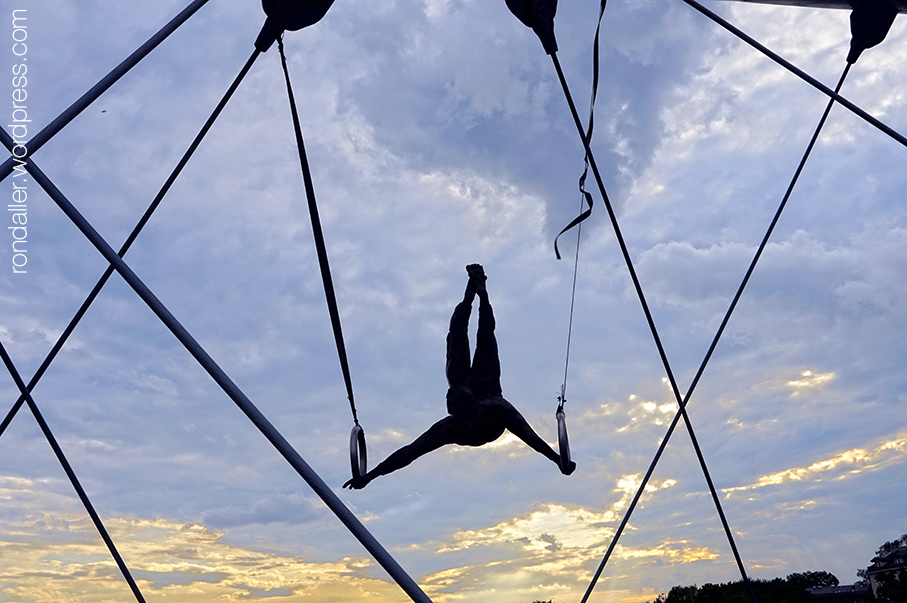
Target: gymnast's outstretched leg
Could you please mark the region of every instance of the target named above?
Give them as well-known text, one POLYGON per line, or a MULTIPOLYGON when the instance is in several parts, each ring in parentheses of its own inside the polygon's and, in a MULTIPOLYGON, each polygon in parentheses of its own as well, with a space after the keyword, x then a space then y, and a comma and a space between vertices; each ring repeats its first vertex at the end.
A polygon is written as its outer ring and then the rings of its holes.
POLYGON ((476 282, 479 299, 479 315, 475 351, 468 383, 479 400, 495 396, 500 396, 502 392, 500 380, 501 370, 497 344, 494 332, 495 328, 495 319, 486 288, 486 276, 482 267, 478 265, 473 265, 469 276, 476 282))
POLYGON ((409 445, 404 446, 396 451, 370 471, 358 479, 354 477, 343 485, 344 488, 361 489, 378 476, 385 475, 402 468, 408 465, 418 458, 448 444, 456 443, 464 426, 462 421, 452 416, 448 416, 436 423, 409 445))
POLYGON ((475 297, 477 285, 473 278, 469 278, 463 300, 455 308, 451 317, 447 341, 446 374, 450 388, 464 385, 470 373, 470 353, 468 337, 468 325, 472 307, 472 303, 475 297))
POLYGON ((533 429, 517 409, 503 398, 499 397, 493 401, 499 407, 506 429, 515 435, 530 447, 558 465, 566 476, 572 474, 576 467, 576 462, 570 461, 569 467, 560 467, 560 455, 551 448, 533 429))

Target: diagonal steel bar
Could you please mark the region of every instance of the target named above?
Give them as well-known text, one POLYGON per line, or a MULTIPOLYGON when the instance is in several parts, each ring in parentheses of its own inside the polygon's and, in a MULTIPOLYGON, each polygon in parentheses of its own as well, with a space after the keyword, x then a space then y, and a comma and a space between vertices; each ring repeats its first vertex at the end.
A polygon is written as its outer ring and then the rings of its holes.
MULTIPOLYGON (((410 597, 418 603, 430 602, 430 599, 321 478, 304 460, 292 446, 191 335, 129 267, 33 161, 29 161, 26 167, 34 179, 132 288, 207 372, 340 520, 410 597)), ((0 141, 9 148, 13 141, 7 132, 0 130, 0 141)))
POLYGON ((865 111, 835 91, 826 86, 819 81, 769 49, 715 13, 706 8, 695 0, 681 0, 762 53, 792 73, 796 75, 858 116, 903 145, 907 147, 907 138, 865 111))
POLYGON ((8 158, 0 167, 0 180, 5 179, 18 166, 24 165, 25 158, 35 152, 77 116, 155 48, 205 4, 209 0, 195 0, 177 15, 147 41, 105 76, 81 97, 30 140, 22 145, 27 151, 20 159, 8 158))
MULTIPOLYGON (((552 59, 578 132, 583 143, 585 152, 604 203, 621 250, 663 364, 692 442, 702 471, 707 483, 733 553, 742 578, 747 587, 752 602, 756 603, 747 574, 725 515, 719 498, 692 425, 685 409, 686 399, 680 393, 646 299, 620 228, 615 212, 608 196, 590 146, 588 138, 585 133, 556 53, 551 53, 552 59)), ((581 601, 586 602, 604 566, 601 566, 581 601)))
MULTIPOLYGON (((656 453, 612 541, 582 601, 586 601, 610 557, 623 530, 626 526, 672 435, 681 416, 688 422, 684 409, 698 384, 743 293, 792 193, 804 167, 835 102, 834 97, 830 99, 780 204, 734 296, 697 372, 656 453)), ((843 72, 836 87, 835 92, 840 90, 852 64, 848 63, 843 72)), ((727 526, 725 517, 719 507, 723 523, 727 526)), ((750 585, 747 584, 751 597, 755 598, 750 585)), ((713 499, 717 497, 716 490, 711 488, 713 499)))
POLYGON ((0 356, 27 403, 47 440, 99 533, 137 600, 141 603, 145 603, 145 600, 135 581, 88 497, 64 453, 37 406, 1 341, 0 343, 0 356))
MULTIPOLYGON (((699 368, 690 386, 684 401, 689 399, 699 382, 750 279, 786 206, 803 169, 835 102, 835 98, 830 98, 821 118, 781 201, 751 262, 737 291, 734 296, 699 368)), ((838 82, 837 89, 841 87, 852 64, 848 64, 838 82)), ((678 410, 667 433, 670 434, 680 415, 678 410)))
MULTIPOLYGON (((261 52, 256 49, 241 70, 170 175, 118 252, 119 257, 123 257, 149 220, 213 124, 261 52)), ((113 266, 109 265, 45 358, 27 385, 27 391, 32 392, 63 346, 114 271, 113 266)), ((0 438, 25 401, 25 396, 21 394, 0 425, 0 438)))

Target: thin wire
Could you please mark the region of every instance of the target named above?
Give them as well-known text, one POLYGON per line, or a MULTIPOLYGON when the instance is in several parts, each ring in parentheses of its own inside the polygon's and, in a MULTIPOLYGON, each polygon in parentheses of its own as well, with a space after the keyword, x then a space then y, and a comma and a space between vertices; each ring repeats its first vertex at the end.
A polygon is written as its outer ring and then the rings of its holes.
POLYGON ((0 356, 21 392, 47 440, 99 533, 137 600, 141 603, 145 603, 145 600, 129 569, 122 558, 99 516, 94 508, 63 451, 27 389, 19 373, 1 342, 0 343, 0 356))
MULTIPOLYGON (((558 411, 562 410, 566 401, 566 393, 572 334, 577 280, 579 251, 581 239, 582 226, 580 223, 577 227, 576 251, 575 252, 571 298, 568 326, 568 330, 565 359, 564 375, 559 402, 558 411)), ((583 202, 581 198, 581 207, 583 202)))
POLYGON ((292 87, 281 35, 277 40, 282 67, 284 72, 298 150, 314 237, 325 293, 342 372, 355 425, 359 425, 353 393, 352 383, 342 331, 338 306, 334 289, 327 252, 315 197, 311 174, 305 150, 303 137, 292 87))
MULTIPOLYGON (((136 239, 210 129, 260 53, 256 49, 247 61, 172 172, 120 249, 118 256, 122 258, 136 239)), ((113 266, 109 265, 45 358, 27 385, 27 391, 32 392, 67 340, 115 270, 113 266)), ((25 396, 21 394, 0 425, 0 438, 25 401, 25 396)))
MULTIPOLYGON (((683 416, 689 429, 689 420, 685 408, 703 373, 757 264, 784 209, 823 127, 835 101, 833 96, 829 101, 823 114, 781 202, 745 275, 706 354, 692 383, 663 439, 653 460, 613 538, 611 543, 582 600, 586 602, 612 553, 618 540, 629 520, 681 416, 683 416)), ((840 90, 852 64, 848 63, 845 68, 836 87, 836 91, 840 90)), ((752 598, 755 599, 748 582, 747 582, 752 598)), ((713 500, 717 495, 712 488, 713 500)), ((727 521, 723 517, 721 522, 727 521)), ((699 446, 694 441, 694 446, 699 446)))

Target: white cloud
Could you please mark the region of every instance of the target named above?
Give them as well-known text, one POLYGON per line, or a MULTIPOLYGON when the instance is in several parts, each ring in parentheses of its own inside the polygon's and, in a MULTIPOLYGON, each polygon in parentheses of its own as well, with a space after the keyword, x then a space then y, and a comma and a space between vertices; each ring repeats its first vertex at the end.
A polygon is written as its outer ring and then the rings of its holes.
POLYGON ((860 448, 842 451, 827 459, 817 461, 805 467, 796 467, 760 477, 755 484, 725 489, 728 494, 770 486, 777 486, 790 482, 803 482, 807 483, 827 479, 845 480, 865 471, 877 471, 890 465, 902 462, 907 452, 907 437, 900 433, 893 439, 877 445, 871 449, 860 448))

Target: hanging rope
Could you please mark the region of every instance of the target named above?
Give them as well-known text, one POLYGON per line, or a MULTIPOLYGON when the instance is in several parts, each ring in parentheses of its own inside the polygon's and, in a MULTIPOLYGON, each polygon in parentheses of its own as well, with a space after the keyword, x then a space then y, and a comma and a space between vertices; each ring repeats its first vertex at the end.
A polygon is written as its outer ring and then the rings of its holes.
POLYGON ((290 79, 282 35, 277 40, 281 62, 285 78, 308 205, 319 263, 336 345, 352 414, 354 425, 350 437, 351 470, 354 477, 360 477, 367 472, 367 460, 365 434, 359 423, 354 398, 351 377, 343 337, 339 313, 323 233, 321 226, 310 170, 308 163, 297 109, 290 79))
POLYGON ((353 417, 355 423, 359 425, 354 399, 352 385, 339 314, 328 258, 310 171, 296 105, 289 74, 283 41, 281 36, 277 41, 282 67, 284 72, 298 150, 318 258, 327 302, 337 349, 353 417))

